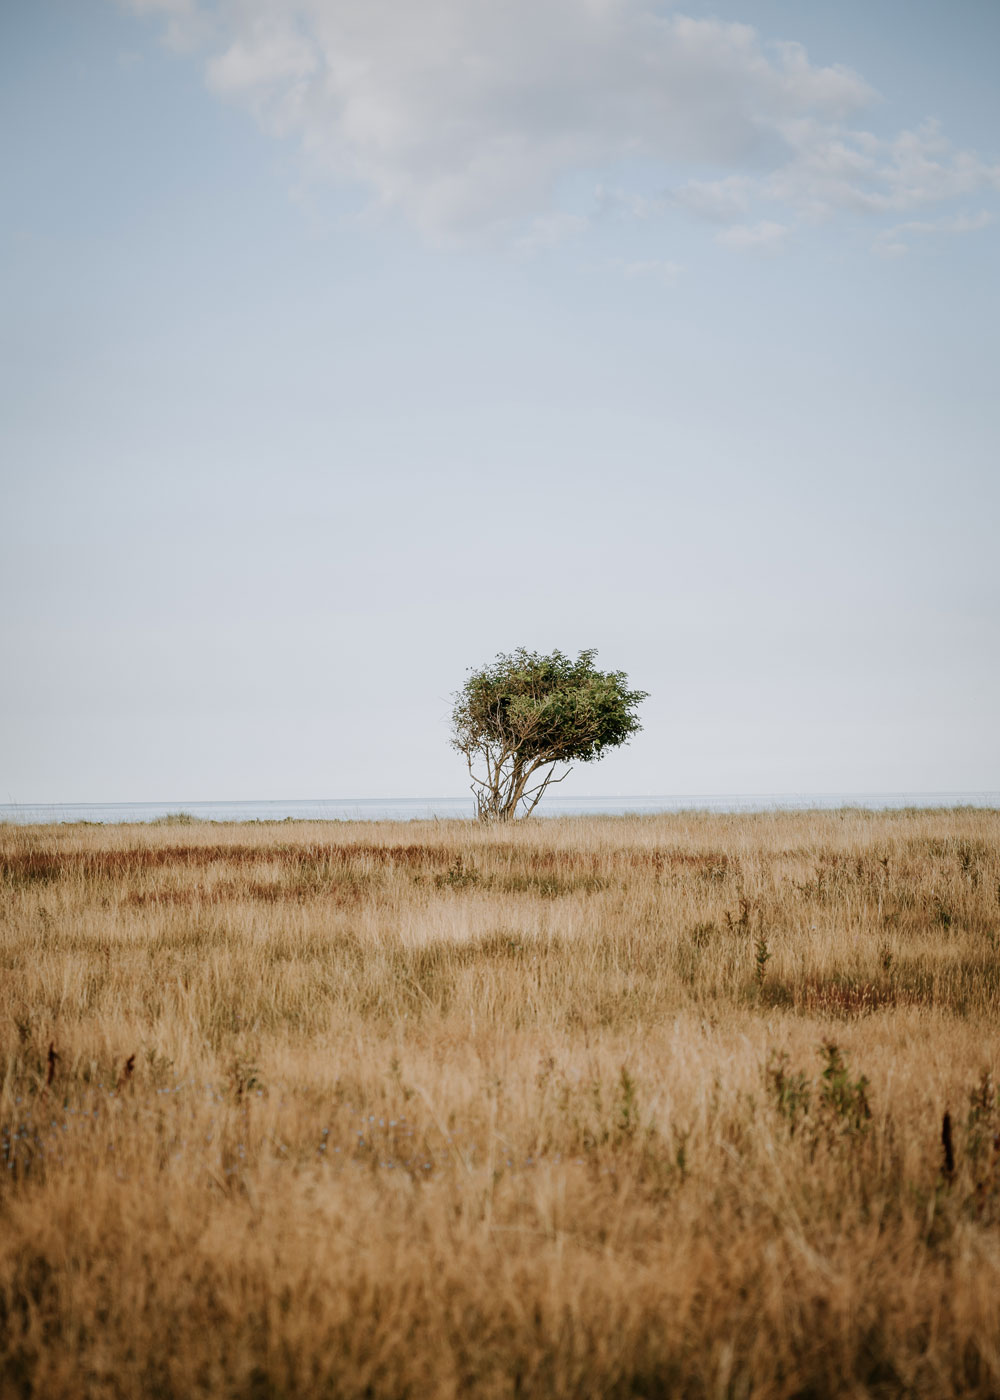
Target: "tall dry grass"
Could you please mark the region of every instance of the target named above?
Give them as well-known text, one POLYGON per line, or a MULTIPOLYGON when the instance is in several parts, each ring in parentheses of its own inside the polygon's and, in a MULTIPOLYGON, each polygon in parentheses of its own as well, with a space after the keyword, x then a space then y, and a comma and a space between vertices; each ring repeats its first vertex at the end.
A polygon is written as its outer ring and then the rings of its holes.
POLYGON ((462 823, 0 828, 2 1090, 0 1094, 0 1395, 7 1397, 590 1397, 997 1396, 1000 1392, 1000 1111, 992 1081, 1000 1063, 1000 813, 967 811, 560 819, 492 830, 462 823))

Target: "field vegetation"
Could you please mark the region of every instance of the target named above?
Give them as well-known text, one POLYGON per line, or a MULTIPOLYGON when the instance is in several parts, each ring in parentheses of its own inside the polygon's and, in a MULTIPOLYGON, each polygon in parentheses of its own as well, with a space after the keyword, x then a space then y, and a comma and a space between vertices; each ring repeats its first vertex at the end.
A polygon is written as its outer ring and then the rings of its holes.
POLYGON ((550 819, 496 827, 464 823, 0 827, 0 1396, 58 1400, 496 1397, 997 1397, 1000 1380, 1000 813, 968 810, 550 819))

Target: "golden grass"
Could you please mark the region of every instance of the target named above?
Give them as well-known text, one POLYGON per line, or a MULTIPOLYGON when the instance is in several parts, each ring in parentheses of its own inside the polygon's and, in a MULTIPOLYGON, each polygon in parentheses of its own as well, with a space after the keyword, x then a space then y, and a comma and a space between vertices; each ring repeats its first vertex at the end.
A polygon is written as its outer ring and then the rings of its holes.
POLYGON ((493 830, 464 823, 0 828, 0 1035, 0 1396, 65 1397, 640 1397, 997 1396, 1000 1392, 1000 1113, 992 1082, 1000 1057, 1000 813, 967 811, 559 819, 493 830))

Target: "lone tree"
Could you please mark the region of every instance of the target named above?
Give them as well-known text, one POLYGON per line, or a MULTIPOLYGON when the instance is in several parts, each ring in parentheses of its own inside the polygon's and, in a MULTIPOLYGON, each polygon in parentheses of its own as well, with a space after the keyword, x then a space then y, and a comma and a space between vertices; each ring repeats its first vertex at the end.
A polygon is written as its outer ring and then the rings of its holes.
POLYGON ((546 656, 520 648, 510 654, 498 654, 493 663, 471 673, 454 700, 452 745, 466 758, 480 820, 504 821, 533 812, 550 783, 563 781, 570 769, 555 776, 561 765, 598 760, 605 751, 620 746, 642 728, 635 712, 647 693, 630 689, 624 672, 599 672, 594 665, 596 650, 583 650, 575 661, 557 650, 546 656))

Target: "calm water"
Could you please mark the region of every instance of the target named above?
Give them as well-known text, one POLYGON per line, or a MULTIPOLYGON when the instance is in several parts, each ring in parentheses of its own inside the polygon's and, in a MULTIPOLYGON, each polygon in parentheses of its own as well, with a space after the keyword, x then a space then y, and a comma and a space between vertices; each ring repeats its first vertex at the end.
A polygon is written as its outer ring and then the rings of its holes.
MULTIPOLYGON (((443 819, 448 818, 471 819, 475 813, 471 798, 426 798, 250 801, 118 803, 114 804, 0 804, 0 821, 30 823, 96 822, 100 823, 147 822, 183 812, 200 821, 246 821, 319 820, 330 821, 443 819)), ((853 806, 874 809, 969 806, 1000 809, 1000 792, 909 792, 905 793, 823 793, 576 797, 549 796, 538 810, 538 815, 610 814, 615 815, 689 811, 740 812, 782 810, 830 809, 853 806)))

